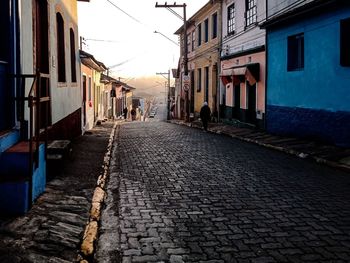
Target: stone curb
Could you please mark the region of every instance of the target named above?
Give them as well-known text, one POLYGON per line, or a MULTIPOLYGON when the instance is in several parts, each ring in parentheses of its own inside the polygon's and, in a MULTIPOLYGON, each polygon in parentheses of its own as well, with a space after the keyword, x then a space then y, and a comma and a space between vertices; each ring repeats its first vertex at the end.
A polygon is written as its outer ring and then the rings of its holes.
MULTIPOLYGON (((345 171, 350 172, 350 166, 336 162, 327 160, 323 158, 315 156, 310 155, 305 153, 282 147, 264 143, 257 140, 255 140, 247 138, 226 132, 224 132, 212 131, 209 127, 208 130, 209 132, 217 134, 221 134, 234 138, 247 142, 252 143, 271 149, 283 152, 292 155, 299 157, 297 158, 305 159, 307 158, 312 160, 318 163, 324 164, 331 167, 339 169, 345 171)), ((196 126, 191 123, 180 122, 176 122, 168 121, 171 123, 190 127, 200 129, 200 127, 196 126)))
POLYGON ((97 239, 98 235, 98 230, 101 213, 101 209, 105 199, 106 194, 105 190, 106 182, 108 178, 108 173, 111 156, 111 152, 114 139, 118 122, 115 122, 110 135, 106 153, 104 157, 104 161, 102 166, 103 170, 99 176, 97 181, 97 185, 95 189, 93 194, 90 212, 89 220, 85 228, 82 242, 80 247, 80 251, 78 257, 77 262, 86 263, 93 262, 93 256, 95 252, 95 243, 97 239))

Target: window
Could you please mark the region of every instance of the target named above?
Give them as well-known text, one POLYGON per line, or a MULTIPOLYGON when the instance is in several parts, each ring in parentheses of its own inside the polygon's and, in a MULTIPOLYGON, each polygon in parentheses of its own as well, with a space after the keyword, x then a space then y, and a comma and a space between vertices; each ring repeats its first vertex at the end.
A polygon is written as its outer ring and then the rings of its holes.
POLYGON ((209 67, 205 67, 205 101, 208 102, 209 96, 209 67))
POLYGON ((192 51, 196 50, 195 49, 195 31, 193 31, 192 34, 192 51))
POLYGON ((202 35, 202 31, 201 24, 198 24, 198 46, 201 46, 202 38, 201 40, 202 35))
POLYGON ((64 29, 64 21, 60 13, 56 14, 57 34, 57 58, 58 78, 58 82, 66 82, 66 77, 65 58, 65 48, 64 29))
POLYGON ((204 22, 205 34, 205 43, 207 43, 209 39, 209 21, 207 18, 204 22))
POLYGON ((10 1, 1 1, 0 4, 0 33, 1 37, 0 46, 0 61, 1 61, 9 62, 11 51, 10 53, 11 48, 10 39, 10 23, 11 19, 10 14, 10 1))
POLYGON ((197 92, 200 92, 201 91, 202 79, 202 72, 200 67, 198 70, 197 68, 197 84, 198 82, 197 88, 197 92))
POLYGON ((341 66, 348 67, 350 67, 350 18, 346 18, 348 19, 341 20, 340 23, 340 62, 341 66))
POLYGON ((75 41, 75 35, 73 30, 71 27, 70 32, 70 43, 71 61, 71 81, 75 83, 76 81, 77 83, 76 68, 76 58, 75 41))
POLYGON ((190 36, 191 38, 190 34, 191 33, 187 34, 187 52, 188 54, 191 50, 190 48, 191 46, 191 40, 190 36))
POLYGON ((304 66, 304 35, 303 33, 292 36, 288 36, 288 60, 287 65, 288 71, 303 70, 304 66))
POLYGON ((233 4, 229 6, 227 10, 227 34, 234 34, 235 30, 235 5, 233 4))
POLYGON ((257 21, 257 8, 256 4, 257 0, 246 0, 246 25, 247 27, 256 23, 257 21))
POLYGON ((89 77, 88 86, 88 100, 91 101, 92 101, 92 82, 91 77, 89 77))
POLYGON ((212 16, 212 39, 215 39, 217 36, 217 13, 214 13, 212 16))

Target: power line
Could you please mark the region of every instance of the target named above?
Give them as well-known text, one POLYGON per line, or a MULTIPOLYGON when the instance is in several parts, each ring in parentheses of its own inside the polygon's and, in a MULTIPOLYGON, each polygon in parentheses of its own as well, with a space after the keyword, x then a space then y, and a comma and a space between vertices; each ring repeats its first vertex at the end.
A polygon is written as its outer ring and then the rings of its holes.
POLYGON ((183 21, 184 20, 182 16, 175 11, 169 7, 167 7, 165 8, 181 20, 183 21))
POLYGON ((115 4, 109 0, 105 0, 108 2, 120 11, 126 15, 130 18, 137 22, 138 23, 144 25, 144 24, 134 17, 125 11, 123 10, 115 4))

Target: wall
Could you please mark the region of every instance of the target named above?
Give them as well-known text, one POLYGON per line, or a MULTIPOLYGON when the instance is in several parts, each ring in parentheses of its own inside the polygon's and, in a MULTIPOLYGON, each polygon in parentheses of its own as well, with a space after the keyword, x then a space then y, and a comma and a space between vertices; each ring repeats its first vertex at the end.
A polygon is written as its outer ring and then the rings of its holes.
MULTIPOLYGON (((94 109, 93 104, 94 100, 93 83, 93 70, 86 66, 82 64, 81 66, 82 76, 85 75, 86 77, 86 102, 85 106, 86 114, 86 123, 85 127, 82 128, 85 130, 89 130, 93 128, 94 126, 94 109), (89 99, 89 78, 91 78, 91 86, 92 84, 91 91, 91 104, 90 106, 89 99)), ((82 86, 82 90, 83 88, 83 80, 81 80, 82 86)), ((83 107, 82 109, 82 115, 83 113, 83 107)), ((82 122, 83 124, 83 119, 82 122)))
MULTIPOLYGON (((245 4, 245 0, 232 0, 228 1, 223 1, 222 14, 222 34, 223 38, 222 43, 222 47, 223 49, 221 55, 224 56, 241 53, 247 50, 257 48, 265 45, 265 30, 261 29, 256 25, 249 26, 247 29, 245 26, 245 13, 246 9, 245 4), (228 26, 227 19, 228 7, 233 4, 235 4, 236 13, 235 14, 235 21, 236 29, 234 34, 228 34, 228 26)), ((259 0, 257 2, 257 21, 259 22, 264 20, 266 16, 266 6, 265 1, 259 0)))
MULTIPOLYGON (((236 66, 243 65, 251 63, 259 63, 260 67, 260 79, 257 85, 257 101, 256 105, 258 110, 265 112, 265 73, 266 69, 265 62, 265 52, 258 52, 247 55, 239 56, 231 59, 225 60, 221 62, 222 69, 227 69, 236 66)), ((231 82, 230 88, 226 88, 226 106, 234 106, 233 99, 233 92, 231 88, 233 86, 231 82)), ((245 93, 246 87, 245 83, 241 83, 241 105, 243 109, 246 109, 246 98, 245 93)))
POLYGON ((284 1, 278 0, 268 0, 268 12, 267 12, 269 17, 272 16, 280 14, 288 10, 288 11, 301 6, 309 3, 314 1, 316 0, 302 0, 304 1, 296 0, 282 0, 284 1))
POLYGON ((57 0, 53 1, 50 1, 50 20, 49 37, 51 54, 50 59, 51 88, 52 100, 52 122, 55 123, 72 113, 81 107, 80 81, 81 81, 79 76, 80 70, 79 66, 80 62, 79 55, 79 46, 78 38, 79 36, 77 22, 77 5, 76 1, 66 0, 57 0), (57 11, 61 12, 64 20, 65 40, 65 45, 66 77, 67 81, 64 83, 58 83, 57 78, 57 46, 56 13, 57 11), (75 39, 76 62, 77 82, 72 84, 71 79, 70 47, 70 28, 73 28, 75 39))
POLYGON ((268 30, 268 96, 267 101, 268 105, 267 120, 268 130, 275 133, 290 134, 333 142, 340 145, 350 145, 349 131, 350 127, 350 67, 340 67, 340 55, 339 51, 340 39, 340 32, 339 19, 350 17, 350 8, 349 7, 327 14, 321 14, 313 17, 301 19, 284 27, 276 27, 268 30), (287 37, 304 31, 304 70, 287 72, 287 37))
POLYGON ((205 99, 205 67, 209 67, 209 83, 208 104, 212 112, 215 111, 214 107, 216 104, 216 95, 217 91, 218 77, 214 71, 220 69, 214 67, 219 67, 220 58, 219 57, 219 50, 221 35, 221 28, 222 24, 221 15, 221 5, 218 0, 213 4, 207 4, 191 18, 195 21, 196 30, 195 53, 192 60, 194 65, 195 86, 194 91, 194 107, 195 115, 198 115, 205 99), (217 13, 217 37, 212 39, 212 15, 217 13), (202 71, 201 92, 197 92, 198 82, 198 70, 200 67, 202 71), (208 33, 209 37, 208 42, 205 42, 205 35, 204 22, 207 18, 209 22, 208 33), (201 45, 198 47, 198 32, 197 28, 200 23, 202 27, 202 38, 201 45))

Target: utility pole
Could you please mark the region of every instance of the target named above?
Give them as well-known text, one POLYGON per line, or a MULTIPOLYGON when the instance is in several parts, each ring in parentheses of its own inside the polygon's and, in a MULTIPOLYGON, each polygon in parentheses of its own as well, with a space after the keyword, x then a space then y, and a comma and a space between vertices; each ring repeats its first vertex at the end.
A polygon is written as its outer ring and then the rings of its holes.
MULTIPOLYGON (((167 2, 164 3, 166 4, 160 5, 156 1, 156 8, 183 8, 183 14, 184 30, 183 34, 184 34, 183 40, 184 52, 183 58, 184 66, 184 75, 188 77, 188 58, 187 33, 187 29, 186 10, 186 4, 175 4, 177 3, 171 4, 167 4, 167 2)), ((189 117, 190 112, 189 105, 189 90, 185 90, 186 102, 186 121, 190 122, 190 115, 189 117)), ((170 88, 170 80, 169 82, 169 90, 170 88)))
POLYGON ((168 86, 167 89, 167 97, 166 95, 167 101, 167 120, 170 120, 170 70, 167 71, 169 72, 163 73, 156 73, 156 75, 160 75, 167 79, 168 86))

